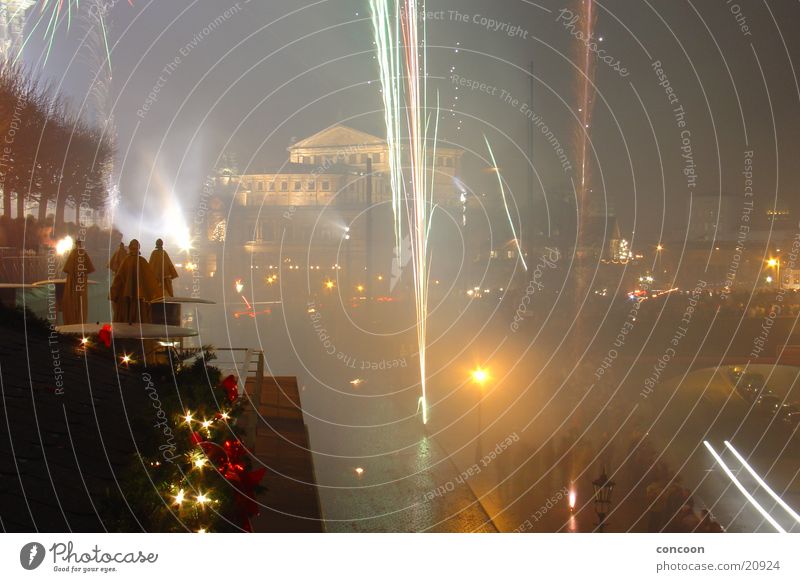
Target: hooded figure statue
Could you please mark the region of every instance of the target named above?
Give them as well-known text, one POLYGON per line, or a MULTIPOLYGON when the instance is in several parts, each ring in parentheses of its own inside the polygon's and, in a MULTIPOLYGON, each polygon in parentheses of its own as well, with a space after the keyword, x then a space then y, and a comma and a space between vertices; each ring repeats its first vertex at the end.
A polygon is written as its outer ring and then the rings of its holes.
POLYGON ((118 248, 111 257, 107 265, 108 268, 114 273, 116 273, 128 254, 128 252, 124 244, 121 241, 118 248))
POLYGON ((149 262, 151 269, 160 285, 164 297, 174 297, 172 280, 178 278, 178 274, 168 254, 163 248, 163 239, 156 239, 156 248, 152 251, 149 262))
POLYGON ((88 312, 88 276, 96 270, 87 252, 83 247, 82 241, 78 240, 75 247, 71 250, 62 271, 67 275, 61 304, 63 321, 64 325, 83 323, 87 320, 88 312))
POLYGON ((150 307, 148 302, 156 298, 160 292, 157 281, 147 261, 139 255, 140 244, 136 239, 130 241, 128 255, 122 263, 116 273, 111 286, 109 297, 113 304, 113 321, 124 323, 150 323, 150 307))

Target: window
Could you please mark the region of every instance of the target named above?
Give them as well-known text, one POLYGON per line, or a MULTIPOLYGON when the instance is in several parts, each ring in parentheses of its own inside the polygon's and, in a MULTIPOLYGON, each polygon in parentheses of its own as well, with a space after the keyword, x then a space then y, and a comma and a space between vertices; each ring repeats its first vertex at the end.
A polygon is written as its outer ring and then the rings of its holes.
POLYGON ((382 154, 380 153, 377 153, 373 154, 373 159, 375 163, 381 163, 382 159, 382 154))
POLYGON ((361 159, 362 163, 366 164, 370 158, 369 154, 362 154, 361 159))
POLYGON ((284 181, 282 183, 281 181, 281 186, 280 188, 282 192, 287 192, 288 190, 288 182, 284 181))
POLYGON ((507 251, 507 258, 512 259, 515 257, 516 252, 512 250, 508 250, 510 251, 507 251))
POLYGON ((349 162, 352 166, 353 165, 357 164, 358 158, 357 154, 351 154, 349 157, 349 162))
POLYGON ((275 191, 275 183, 274 181, 270 181, 269 183, 268 181, 268 191, 273 192, 275 191))
POLYGON ((326 180, 323 180, 321 184, 322 186, 322 190, 325 191, 329 191, 330 189, 330 182, 326 180))
POLYGON ((316 189, 316 185, 315 181, 312 180, 307 182, 307 190, 311 192, 314 192, 316 189))
POLYGON ((256 190, 260 192, 263 192, 264 190, 264 183, 263 181, 259 181, 258 183, 257 181, 257 186, 256 190))
POLYGON ((302 183, 299 181, 294 181, 293 188, 294 191, 301 191, 302 189, 302 183))
POLYGON ((302 159, 302 163, 310 165, 312 163, 312 159, 311 156, 303 156, 302 159))

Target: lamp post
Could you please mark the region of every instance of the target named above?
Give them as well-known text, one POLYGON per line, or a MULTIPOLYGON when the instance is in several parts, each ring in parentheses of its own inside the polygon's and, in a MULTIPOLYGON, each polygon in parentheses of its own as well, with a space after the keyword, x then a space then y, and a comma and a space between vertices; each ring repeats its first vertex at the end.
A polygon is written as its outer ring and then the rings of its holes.
POLYGON ((479 462, 482 457, 482 392, 485 384, 488 380, 489 376, 486 370, 480 367, 479 367, 471 372, 472 381, 479 386, 479 398, 477 410, 478 418, 478 432, 476 454, 476 462, 479 462))
POLYGON ((777 282, 777 287, 780 289, 782 286, 780 275, 780 258, 770 258, 767 262, 768 266, 775 269, 775 271, 777 282))
POLYGON ((662 251, 664 250, 664 246, 660 243, 656 247, 656 267, 660 276, 662 273, 662 264, 661 260, 662 256, 662 251))
POLYGON ((601 475, 593 481, 595 510, 598 517, 597 532, 603 533, 606 525, 605 520, 611 505, 611 497, 616 482, 609 479, 604 468, 603 469, 601 475))

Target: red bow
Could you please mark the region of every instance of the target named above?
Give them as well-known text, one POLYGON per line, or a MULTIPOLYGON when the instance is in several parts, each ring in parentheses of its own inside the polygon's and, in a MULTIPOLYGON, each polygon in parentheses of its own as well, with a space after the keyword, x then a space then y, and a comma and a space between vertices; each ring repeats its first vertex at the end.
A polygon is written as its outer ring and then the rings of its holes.
POLYGON ((98 333, 98 338, 107 348, 111 346, 112 334, 112 328, 110 324, 104 324, 98 333))
POLYGON ((238 381, 235 375, 230 375, 222 380, 222 387, 225 391, 228 398, 231 403, 235 402, 238 397, 238 381))

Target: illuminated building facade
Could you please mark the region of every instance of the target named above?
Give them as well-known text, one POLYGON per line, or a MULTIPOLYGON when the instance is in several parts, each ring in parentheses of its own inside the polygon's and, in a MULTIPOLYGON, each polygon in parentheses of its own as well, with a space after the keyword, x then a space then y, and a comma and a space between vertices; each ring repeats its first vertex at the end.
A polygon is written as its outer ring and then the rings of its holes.
MULTIPOLYGON (((386 294, 392 290, 392 261, 395 256, 387 144, 382 138, 342 125, 335 125, 288 147, 288 160, 280 166, 259 172, 240 174, 234 171, 224 171, 216 178, 200 238, 204 246, 218 244, 224 250, 230 265, 230 253, 247 252, 248 264, 268 278, 279 273, 288 275, 312 272, 314 282, 333 280, 357 289, 371 285, 374 293, 386 294), (372 283, 368 283, 367 268, 372 272, 372 283)), ((437 147, 434 186, 437 205, 455 219, 445 222, 460 224, 463 201, 457 178, 463 150, 437 147)), ((205 268, 209 275, 214 272, 221 255, 205 268)))

